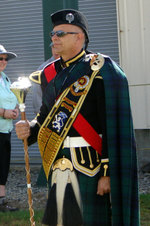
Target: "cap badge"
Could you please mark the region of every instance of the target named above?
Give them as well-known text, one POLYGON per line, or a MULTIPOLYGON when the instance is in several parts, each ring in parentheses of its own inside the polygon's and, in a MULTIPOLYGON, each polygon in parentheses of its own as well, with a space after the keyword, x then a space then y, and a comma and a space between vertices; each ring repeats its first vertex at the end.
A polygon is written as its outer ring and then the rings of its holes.
POLYGON ((66 16, 66 19, 70 24, 73 20, 74 22, 74 15, 72 13, 68 13, 66 16))

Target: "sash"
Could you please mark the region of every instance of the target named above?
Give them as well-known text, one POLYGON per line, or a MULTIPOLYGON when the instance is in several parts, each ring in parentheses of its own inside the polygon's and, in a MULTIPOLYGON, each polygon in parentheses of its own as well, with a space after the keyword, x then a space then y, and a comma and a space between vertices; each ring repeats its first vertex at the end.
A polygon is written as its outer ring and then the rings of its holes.
POLYGON ((53 163, 62 144, 68 132, 78 113, 82 105, 89 90, 96 75, 99 71, 98 69, 98 71, 94 71, 91 76, 91 78, 88 77, 90 76, 85 75, 79 79, 69 87, 66 89, 64 91, 59 98, 48 115, 40 129, 38 136, 38 143, 43 163, 43 167, 46 175, 47 180, 48 180, 49 172, 53 163))
POLYGON ((78 133, 99 153, 99 155, 101 155, 102 147, 102 139, 99 135, 94 129, 80 113, 79 113, 76 118, 72 126, 73 126, 78 133))
POLYGON ((64 90, 54 105, 51 110, 40 129, 38 135, 38 141, 39 149, 41 154, 43 165, 43 169, 44 169, 47 180, 48 180, 49 172, 53 163, 62 144, 69 130, 77 116, 89 90, 90 90, 92 84, 95 77, 99 71, 100 68, 97 68, 97 69, 93 71, 91 75, 84 75, 64 90))
POLYGON ((56 71, 54 62, 52 63, 51 63, 50 67, 46 67, 44 70, 44 71, 46 78, 46 79, 48 83, 55 77, 57 72, 56 71))
MULTIPOLYGON (((82 58, 78 63, 72 66, 71 64, 69 67, 63 69, 62 71, 58 72, 56 76, 49 82, 44 93, 43 98, 44 103, 45 103, 49 110, 51 110, 55 103, 55 101, 60 94, 61 93, 67 88, 69 87, 75 82, 83 75, 89 74, 91 73, 91 69, 89 61, 89 58, 86 62, 85 58, 82 58)), ((45 70, 44 71, 45 73, 45 70)))

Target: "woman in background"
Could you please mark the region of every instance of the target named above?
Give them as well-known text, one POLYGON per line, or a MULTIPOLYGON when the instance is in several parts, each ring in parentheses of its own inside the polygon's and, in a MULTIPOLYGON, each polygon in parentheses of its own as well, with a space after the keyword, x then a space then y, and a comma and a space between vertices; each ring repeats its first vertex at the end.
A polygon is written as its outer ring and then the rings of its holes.
POLYGON ((7 181, 9 170, 10 165, 11 147, 11 132, 13 128, 13 124, 12 121, 18 117, 19 113, 19 111, 17 105, 17 99, 15 95, 11 92, 10 87, 11 82, 10 81, 8 77, 3 71, 6 67, 9 60, 14 58, 18 56, 15 53, 9 52, 1 45, 0 46, 0 211, 13 211, 17 209, 7 205, 5 198, 6 194, 6 190, 5 186, 7 181))

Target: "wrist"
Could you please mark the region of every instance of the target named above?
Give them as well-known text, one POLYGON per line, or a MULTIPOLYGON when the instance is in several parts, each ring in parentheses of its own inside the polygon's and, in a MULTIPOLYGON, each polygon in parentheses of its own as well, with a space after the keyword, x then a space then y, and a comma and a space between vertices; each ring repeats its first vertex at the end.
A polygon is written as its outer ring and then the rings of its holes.
POLYGON ((3 115, 2 117, 5 119, 6 108, 5 110, 4 108, 3 115))
POLYGON ((3 117, 4 115, 4 113, 5 109, 1 108, 0 111, 0 116, 3 117))

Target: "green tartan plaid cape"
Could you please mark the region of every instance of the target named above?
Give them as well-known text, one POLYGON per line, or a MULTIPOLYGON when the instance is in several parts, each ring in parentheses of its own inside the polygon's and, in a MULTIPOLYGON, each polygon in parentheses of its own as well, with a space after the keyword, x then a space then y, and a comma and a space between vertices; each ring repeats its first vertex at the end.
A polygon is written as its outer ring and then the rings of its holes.
POLYGON ((137 166, 136 151, 133 128, 131 112, 129 95, 128 84, 126 77, 123 71, 119 68, 117 64, 108 57, 106 57, 104 65, 100 71, 101 76, 103 77, 105 90, 106 108, 107 139, 108 144, 109 160, 111 183, 111 191, 112 213, 112 226, 139 226, 139 204, 138 189, 137 166))

